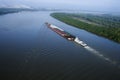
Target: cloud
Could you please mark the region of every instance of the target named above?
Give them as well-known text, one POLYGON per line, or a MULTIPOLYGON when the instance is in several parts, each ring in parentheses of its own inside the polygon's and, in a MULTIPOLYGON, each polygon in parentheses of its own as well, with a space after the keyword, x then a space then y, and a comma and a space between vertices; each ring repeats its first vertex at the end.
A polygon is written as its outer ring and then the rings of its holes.
POLYGON ((31 9, 31 7, 26 5, 3 5, 5 4, 1 5, 0 4, 0 8, 24 8, 31 9))
POLYGON ((11 6, 11 8, 32 8, 30 6, 24 5, 15 5, 11 6))

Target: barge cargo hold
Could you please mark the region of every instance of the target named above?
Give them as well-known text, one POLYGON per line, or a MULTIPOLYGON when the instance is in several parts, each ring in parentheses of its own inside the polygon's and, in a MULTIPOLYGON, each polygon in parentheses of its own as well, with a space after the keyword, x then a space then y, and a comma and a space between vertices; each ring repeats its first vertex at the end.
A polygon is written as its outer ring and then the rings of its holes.
POLYGON ((84 41, 79 40, 79 38, 69 33, 58 27, 54 25, 47 22, 44 24, 46 24, 49 29, 50 27, 50 29, 58 34, 63 37, 70 41, 73 41, 79 44, 84 47, 86 47, 88 45, 83 42, 84 41))

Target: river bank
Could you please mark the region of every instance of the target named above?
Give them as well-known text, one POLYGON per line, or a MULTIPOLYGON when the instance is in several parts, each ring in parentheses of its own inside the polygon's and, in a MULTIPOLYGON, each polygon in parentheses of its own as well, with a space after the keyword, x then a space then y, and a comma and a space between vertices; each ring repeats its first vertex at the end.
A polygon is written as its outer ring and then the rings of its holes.
POLYGON ((106 27, 100 26, 102 27, 93 24, 89 24, 81 21, 73 18, 71 15, 64 13, 52 13, 51 16, 67 24, 74 26, 78 28, 83 29, 90 32, 103 37, 107 38, 116 42, 120 43, 120 33, 119 35, 120 31, 120 28, 118 27, 106 27))

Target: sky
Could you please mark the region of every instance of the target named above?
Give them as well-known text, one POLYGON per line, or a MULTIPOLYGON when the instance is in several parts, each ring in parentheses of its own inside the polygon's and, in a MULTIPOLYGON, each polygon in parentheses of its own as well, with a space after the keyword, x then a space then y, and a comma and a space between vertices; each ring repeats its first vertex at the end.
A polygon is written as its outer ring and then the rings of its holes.
POLYGON ((0 0, 0 7, 9 6, 9 7, 12 6, 16 6, 16 7, 20 6, 24 7, 28 7, 31 6, 29 7, 40 8, 51 8, 55 9, 53 8, 66 9, 78 9, 83 10, 98 11, 106 11, 111 12, 109 11, 114 12, 120 12, 120 0, 0 0))

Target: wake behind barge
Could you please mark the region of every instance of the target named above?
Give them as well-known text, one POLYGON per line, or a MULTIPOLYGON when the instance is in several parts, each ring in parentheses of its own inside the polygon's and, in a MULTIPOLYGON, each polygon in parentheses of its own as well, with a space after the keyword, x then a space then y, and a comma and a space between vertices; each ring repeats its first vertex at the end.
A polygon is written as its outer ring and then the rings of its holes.
POLYGON ((88 45, 83 42, 84 41, 79 40, 79 38, 69 33, 58 27, 54 25, 47 22, 44 24, 46 24, 49 29, 50 27, 50 29, 58 34, 63 37, 70 41, 73 41, 79 44, 84 47, 86 47, 88 45))

